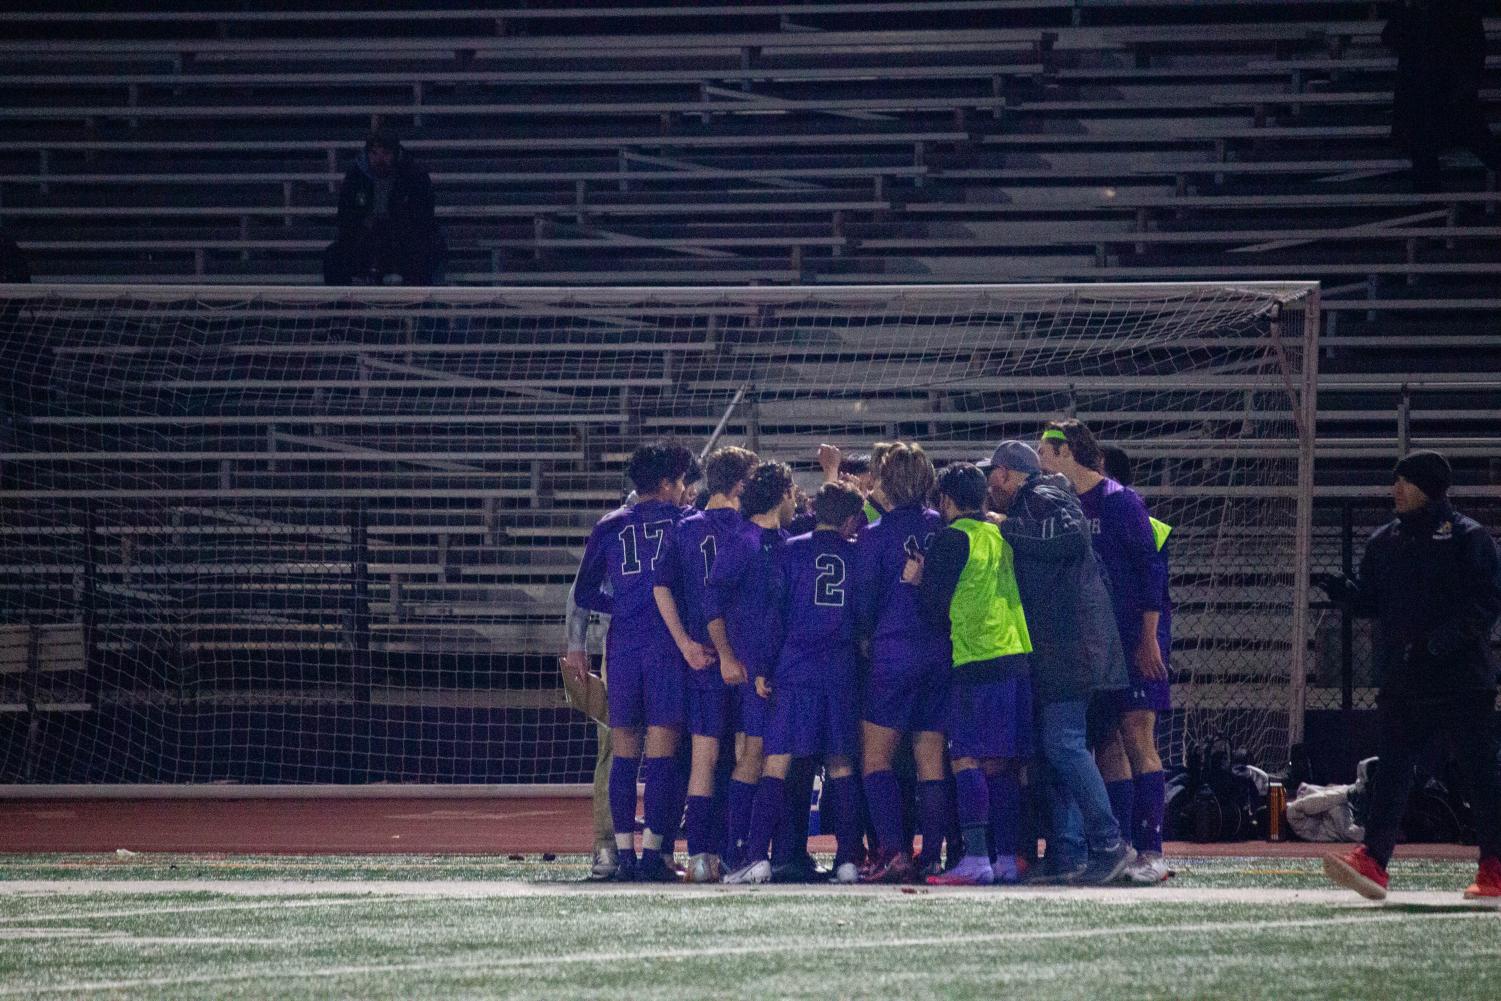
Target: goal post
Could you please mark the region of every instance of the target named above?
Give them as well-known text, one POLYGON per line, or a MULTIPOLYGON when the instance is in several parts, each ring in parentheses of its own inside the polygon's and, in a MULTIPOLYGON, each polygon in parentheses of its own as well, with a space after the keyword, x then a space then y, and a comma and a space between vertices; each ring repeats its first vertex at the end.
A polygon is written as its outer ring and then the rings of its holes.
POLYGON ((1317 283, 567 288, 323 288, 94 285, 0 286, 0 794, 130 789, 341 790, 341 794, 578 790, 593 769, 594 725, 565 702, 556 666, 565 598, 590 526, 622 498, 624 461, 638 440, 674 435, 697 451, 711 443, 745 445, 811 475, 820 441, 862 451, 878 440, 917 440, 940 462, 978 459, 1004 437, 1036 441, 1044 420, 1073 414, 1133 456, 1136 485, 1155 516, 1172 525, 1175 707, 1159 727, 1164 754, 1178 761, 1187 742, 1223 735, 1264 765, 1279 766, 1302 731, 1316 404, 1317 283))

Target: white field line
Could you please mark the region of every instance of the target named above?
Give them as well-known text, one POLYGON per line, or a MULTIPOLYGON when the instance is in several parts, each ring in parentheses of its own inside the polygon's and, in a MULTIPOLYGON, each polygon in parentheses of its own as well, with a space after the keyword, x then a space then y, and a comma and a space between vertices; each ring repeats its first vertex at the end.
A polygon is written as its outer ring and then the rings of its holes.
POLYGON ((23 927, 19 928, 0 928, 0 941, 22 940, 27 941, 64 940, 92 945, 136 945, 149 946, 164 945, 181 946, 204 945, 227 945, 238 946, 249 945, 278 946, 294 944, 297 940, 230 936, 206 937, 151 937, 137 936, 126 932, 66 927, 59 928, 23 927))
MULTIPOLYGON (((579 953, 545 956, 440 960, 422 962, 333 966, 309 969, 291 969, 269 964, 257 969, 211 974, 105 981, 83 981, 60 984, 0 987, 0 997, 43 994, 77 994, 195 984, 217 984, 271 978, 326 978, 418 973, 470 972, 603 964, 636 964, 678 960, 716 962, 730 956, 816 954, 873 949, 940 948, 956 946, 953 936, 823 942, 804 936, 740 946, 717 946, 707 949, 672 949, 579 953)), ((1120 925, 1075 929, 965 934, 962 945, 1121 937, 1235 933, 1338 926, 1484 919, 1495 920, 1490 914, 1472 911, 1367 915, 1242 922, 1201 922, 1170 925, 1120 925)))
MULTIPOLYGON (((192 914, 225 911, 246 911, 344 906, 369 902, 373 899, 390 899, 388 895, 365 893, 357 897, 329 897, 321 899, 273 900, 251 903, 228 903, 178 906, 160 906, 102 911, 88 911, 52 914, 35 914, 20 916, 0 917, 0 926, 16 923, 67 920, 83 920, 175 914, 192 914)), ((413 894, 410 899, 419 900, 429 899, 434 900, 449 899, 445 897, 424 897, 413 894)))
MULTIPOLYGON (((0 900, 11 897, 129 894, 145 895, 203 893, 247 897, 277 896, 299 898, 334 895, 353 897, 423 897, 431 899, 493 898, 630 895, 699 897, 734 894, 782 896, 814 896, 827 899, 849 896, 1030 900, 1075 900, 1119 904, 1184 903, 1286 906, 1296 904, 1379 906, 1337 887, 1306 889, 1270 887, 1219 888, 1174 886, 1171 882, 1153 887, 905 887, 876 885, 828 886, 797 884, 742 886, 667 884, 604 884, 588 882, 530 882, 491 880, 80 880, 0 880, 0 900)), ((1457 888, 1452 891, 1409 891, 1392 893, 1387 904, 1433 906, 1465 904, 1457 888)), ((317 901, 293 901, 284 906, 311 905, 317 901)))

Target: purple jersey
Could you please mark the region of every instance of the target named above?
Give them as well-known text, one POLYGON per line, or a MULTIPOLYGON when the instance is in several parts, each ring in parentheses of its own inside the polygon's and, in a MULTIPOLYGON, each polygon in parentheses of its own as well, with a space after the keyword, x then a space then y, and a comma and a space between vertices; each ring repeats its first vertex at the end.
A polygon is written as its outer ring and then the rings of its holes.
POLYGON ((852 593, 862 634, 871 637, 872 670, 877 673, 922 669, 935 665, 947 669, 951 663, 950 637, 934 629, 922 616, 918 602, 919 589, 900 580, 907 559, 926 551, 936 534, 944 528, 940 514, 913 504, 885 512, 878 520, 860 531, 857 542, 859 566, 852 593))
POLYGON ((685 509, 662 501, 650 500, 617 509, 599 522, 590 534, 575 584, 575 600, 580 607, 611 615, 610 631, 618 642, 628 634, 654 640, 665 636, 672 643, 655 604, 653 590, 657 568, 669 535, 683 515, 685 509), (602 589, 607 582, 611 591, 602 589))
POLYGON ((779 627, 776 623, 776 605, 767 598, 771 593, 776 551, 787 541, 787 533, 780 529, 764 529, 748 521, 742 521, 733 532, 721 538, 705 598, 705 616, 708 621, 723 617, 730 646, 752 676, 769 673, 778 652, 776 642, 779 627))
POLYGON ((1107 478, 1079 496, 1080 505, 1091 529, 1094 550, 1104 566, 1118 628, 1129 664, 1140 638, 1142 613, 1149 611, 1160 611, 1158 636, 1165 652, 1168 625, 1166 559, 1158 550, 1146 507, 1141 497, 1133 490, 1107 478))
POLYGON ((774 580, 779 618, 780 653, 769 679, 775 691, 799 690, 854 695, 856 668, 856 625, 854 605, 850 592, 857 563, 856 545, 832 530, 819 530, 790 539, 777 553, 774 580))
MULTIPOLYGON (((738 533, 745 520, 734 508, 717 508, 713 510, 695 511, 682 519, 670 534, 656 569, 656 585, 670 588, 677 605, 680 619, 689 638, 714 650, 707 629, 708 618, 706 597, 718 552, 730 537, 738 533)), ((696 685, 710 687, 723 684, 718 669, 712 666, 704 670, 689 672, 696 685)))

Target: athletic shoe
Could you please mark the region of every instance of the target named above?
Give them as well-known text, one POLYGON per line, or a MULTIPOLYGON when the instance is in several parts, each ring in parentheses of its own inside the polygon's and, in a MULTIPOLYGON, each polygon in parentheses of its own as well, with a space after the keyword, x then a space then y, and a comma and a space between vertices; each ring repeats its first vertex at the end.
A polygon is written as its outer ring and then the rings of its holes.
POLYGON ((589 879, 596 881, 604 881, 612 879, 618 869, 619 857, 617 848, 611 844, 595 848, 589 879))
POLYGON ((638 882, 672 883, 681 881, 679 873, 669 866, 666 861, 659 853, 652 851, 643 852, 635 877, 638 882))
POLYGON ((1501 858, 1487 857, 1480 861, 1478 873, 1475 882, 1464 891, 1464 898, 1470 900, 1480 899, 1501 902, 1501 858))
POLYGON ((1127 870, 1127 878, 1129 882, 1139 885, 1154 885, 1165 881, 1173 874, 1160 852, 1140 853, 1137 863, 1127 870))
POLYGON ((860 881, 864 883, 889 884, 913 882, 917 874, 913 862, 906 853, 898 852, 868 868, 861 876, 860 881))
POLYGON ((948 871, 935 876, 928 876, 927 881, 928 885, 945 886, 958 886, 991 885, 995 880, 994 872, 988 858, 967 855, 948 871))
POLYGON ((773 872, 770 863, 764 859, 752 862, 723 877, 723 883, 740 885, 749 884, 764 884, 773 880, 773 872))
POLYGON ((639 860, 633 852, 631 853, 619 853, 615 871, 610 878, 614 882, 623 882, 627 883, 636 881, 639 865, 639 860))
POLYGON ((1074 883, 1085 871, 1086 863, 1081 861, 1055 860, 1045 857, 1039 864, 1027 872, 1023 880, 1024 885, 1035 886, 1049 886, 1068 885, 1074 883))
POLYGON ((924 860, 920 858, 915 861, 913 883, 925 884, 928 877, 941 875, 944 871, 941 861, 936 859, 924 860))
POLYGON ((1021 875, 1019 862, 1015 856, 1007 855, 999 855, 991 861, 995 884, 1014 885, 1020 882, 1021 875))
POLYGON ((772 881, 778 883, 798 883, 819 884, 826 883, 832 874, 829 870, 821 869, 811 855, 805 854, 792 860, 772 867, 772 881))
POLYGON ((1369 855, 1364 845, 1360 845, 1353 851, 1344 855, 1332 853, 1325 855, 1323 860, 1325 873, 1333 882, 1350 889, 1369 899, 1376 900, 1386 899, 1389 880, 1386 868, 1369 855))
POLYGON ((708 853, 701 853, 690 857, 686 871, 686 882, 698 884, 721 882, 724 874, 722 865, 718 856, 708 853))
POLYGON ((1117 840, 1110 848, 1090 851, 1088 861, 1084 869, 1073 881, 1075 885, 1105 885, 1118 879, 1137 859, 1137 854, 1134 848, 1123 840, 1117 840))

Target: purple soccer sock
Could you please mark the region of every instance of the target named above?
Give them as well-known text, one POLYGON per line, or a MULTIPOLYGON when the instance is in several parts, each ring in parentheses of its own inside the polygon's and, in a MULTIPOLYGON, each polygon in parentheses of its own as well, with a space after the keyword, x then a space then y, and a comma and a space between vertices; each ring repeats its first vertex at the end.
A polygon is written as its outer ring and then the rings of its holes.
POLYGON ((724 858, 729 869, 739 868, 742 864, 745 843, 748 837, 753 803, 757 790, 757 784, 736 781, 729 782, 727 813, 728 833, 727 837, 728 851, 724 858))
POLYGON ((991 832, 991 850, 994 855, 1016 857, 1020 848, 1021 806, 1021 787, 1016 775, 1009 771, 986 777, 989 796, 989 817, 991 832))
POLYGON ((1112 812, 1122 832, 1131 832, 1134 815, 1135 784, 1132 778, 1128 778, 1110 781, 1105 783, 1107 794, 1112 812))
POLYGON ((1162 832, 1165 807, 1165 776, 1161 770, 1137 776, 1135 780, 1133 821, 1131 827, 1133 845, 1138 851, 1162 853, 1162 832))
POLYGON ((811 759, 793 759, 785 784, 786 805, 775 833, 772 858, 773 865, 780 865, 800 858, 806 853, 812 788, 815 774, 811 759))
POLYGON ((628 837, 634 839, 637 796, 636 783, 639 764, 637 760, 617 757, 612 760, 609 778, 609 799, 612 822, 618 843, 620 839, 628 837))
POLYGON ((832 818, 837 845, 835 863, 836 867, 846 862, 856 862, 863 856, 862 821, 859 799, 859 785, 853 774, 829 779, 823 785, 824 798, 822 806, 828 809, 821 816, 832 818))
POLYGON ((662 837, 661 851, 665 856, 673 851, 668 837, 675 834, 679 825, 672 819, 679 783, 679 772, 676 759, 672 757, 647 757, 644 767, 644 820, 648 831, 662 837))
POLYGON ((893 771, 888 769, 864 775, 864 789, 870 817, 875 828, 879 850, 885 855, 907 851, 910 846, 903 843, 900 792, 898 781, 893 771))
POLYGON ((711 843, 711 816, 712 798, 705 796, 688 796, 686 807, 687 811, 684 826, 687 843, 687 851, 691 856, 709 852, 711 843))
POLYGON ((784 780, 767 776, 761 779, 757 786, 751 810, 749 826, 744 853, 741 861, 742 865, 766 859, 770 849, 773 833, 781 826, 786 804, 786 793, 784 780))
POLYGON ((949 824, 950 805, 947 782, 943 780, 918 782, 920 829, 922 844, 920 859, 922 863, 930 863, 941 859, 941 846, 949 824))
POLYGON ((989 858, 988 834, 989 812, 989 798, 986 777, 978 768, 971 768, 955 773, 957 811, 964 844, 964 855, 969 856, 989 858))

